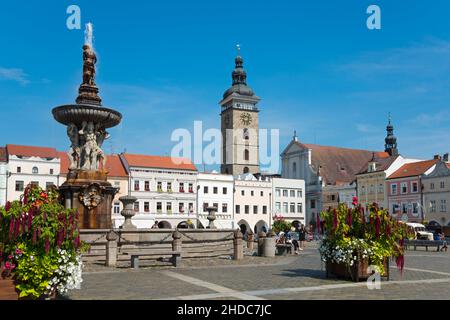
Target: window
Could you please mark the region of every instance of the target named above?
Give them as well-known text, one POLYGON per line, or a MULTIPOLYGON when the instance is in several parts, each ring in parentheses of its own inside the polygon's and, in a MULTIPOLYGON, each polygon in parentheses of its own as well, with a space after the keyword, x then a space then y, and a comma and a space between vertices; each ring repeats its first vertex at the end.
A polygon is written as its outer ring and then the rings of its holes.
POLYGON ((249 151, 250 150, 246 149, 244 151, 244 160, 248 161, 249 159, 249 151))
POLYGON ((302 190, 297 190, 297 197, 300 198, 302 197, 302 190))
POLYGON ((244 128, 243 133, 243 139, 245 140, 249 140, 249 132, 248 128, 244 128))
POLYGON ((295 203, 290 203, 290 213, 295 213, 295 203))
POLYGON ((366 193, 365 186, 362 186, 361 189, 361 195, 365 195, 366 193))
POLYGON ((240 214, 240 205, 236 205, 235 208, 236 214, 240 214))
POLYGON ((219 207, 218 203, 213 203, 213 206, 216 210, 217 211, 219 207))
POLYGON ((135 212, 139 212, 139 202, 135 202, 134 205, 134 210, 135 212))
POLYGON ((223 203, 222 206, 222 213, 227 213, 227 208, 228 210, 227 203, 223 203))
POLYGON ((435 200, 431 200, 430 203, 430 210, 432 213, 436 212, 436 202, 435 200))
POLYGON ((37 181, 31 181, 30 183, 32 187, 39 187, 39 182, 37 181))
POLYGON ((139 191, 139 186, 140 188, 139 184, 139 180, 134 180, 134 191, 139 191))
POLYGON ((373 194, 375 192, 375 188, 374 185, 370 185, 369 192, 369 194, 373 194))
POLYGON ((207 194, 208 192, 208 186, 204 186, 204 191, 203 189, 204 194, 207 194))
POLYGON ((335 201, 335 197, 336 199, 335 195, 331 195, 331 201, 335 201))
POLYGON ((52 182, 46 182, 46 190, 49 190, 54 187, 54 183, 52 182))
POLYGON ((16 181, 15 186, 15 191, 23 191, 24 189, 24 181, 16 181))
POLYGON ((412 204, 412 210, 413 214, 418 214, 419 212, 419 207, 418 202, 417 204, 416 202, 412 204))
POLYGON ((171 202, 167 202, 166 205, 167 214, 168 213, 172 213, 172 204, 171 202))
POLYGON ((254 214, 258 214, 258 207, 259 206, 255 205, 253 207, 253 212, 254 214))
POLYGON ((189 212, 192 213, 194 212, 194 207, 193 203, 189 203, 189 212))
POLYGON ((53 175, 54 173, 54 169, 50 169, 50 175, 53 175))
POLYGON ((391 184, 391 193, 392 195, 396 195, 397 193, 397 184, 391 184))
POLYGON ((405 214, 408 212, 408 207, 407 203, 402 203, 402 213, 405 214))
POLYGON ((281 212, 285 213, 288 213, 288 203, 287 202, 283 202, 283 211, 281 212))
POLYGON ((418 182, 412 182, 411 185, 411 189, 413 193, 417 193, 418 191, 418 182))
POLYGON ((120 204, 119 202, 115 202, 113 206, 113 210, 114 214, 119 214, 120 212, 120 204))
POLYGON ((156 209, 157 207, 157 213, 161 213, 162 211, 162 202, 157 202, 156 209))
POLYGON ((295 197, 295 190, 290 190, 290 197, 295 197))
POLYGON ((399 213, 400 209, 400 208, 399 204, 394 203, 392 207, 392 211, 394 215, 395 214, 399 213))
POLYGON ((316 207, 316 201, 314 200, 310 200, 310 207, 311 209, 315 209, 316 207))
POLYGON ((435 189, 435 187, 434 183, 430 183, 430 189, 433 190, 435 189))
POLYGON ((223 192, 222 192, 225 196, 227 193, 227 188, 225 187, 223 187, 223 192))
POLYGON ((445 184, 444 181, 441 181, 440 183, 440 187, 441 189, 445 188, 445 184))
POLYGON ((297 203, 297 213, 302 213, 302 203, 297 203))
POLYGON ((245 208, 245 214, 249 214, 249 205, 245 205, 244 210, 245 208))
POLYGON ((179 183, 179 192, 184 193, 185 192, 184 189, 184 183, 179 183))
POLYGON ((275 192, 276 196, 279 197, 281 196, 281 190, 280 189, 276 189, 275 192))
POLYGON ((406 182, 402 182, 401 185, 401 192, 402 194, 406 194, 407 192, 407 184, 406 182))
POLYGON ((267 214, 267 207, 265 204, 263 207, 263 214, 267 214))
POLYGON ((447 211, 446 206, 446 199, 441 199, 440 213, 441 212, 445 212, 447 211))
POLYGON ((33 167, 32 170, 32 174, 38 174, 38 168, 37 167, 33 167))
POLYGON ((172 192, 172 183, 171 182, 167 182, 167 190, 168 192, 172 192))
POLYGON ((263 197, 264 196, 264 192, 262 191, 260 191, 260 196, 263 197))
POLYGON ((191 183, 189 183, 188 187, 188 191, 189 193, 193 193, 193 184, 191 183))
POLYGON ((144 212, 149 212, 150 211, 149 208, 149 202, 144 202, 144 212))
POLYGON ((115 188, 116 187, 120 187, 120 182, 116 181, 114 183, 115 188))
POLYGON ((17 173, 21 173, 21 167, 19 167, 21 166, 17 167, 17 173))
POLYGON ((276 202, 275 205, 275 209, 278 214, 281 210, 281 203, 280 202, 276 202))
POLYGON ((288 190, 283 190, 283 197, 288 197, 288 190))
POLYGON ((378 193, 384 193, 384 185, 383 184, 379 184, 378 187, 378 193))
POLYGON ((157 183, 157 190, 158 192, 162 192, 162 183, 163 182, 159 181, 157 183))
POLYGON ((244 174, 249 173, 249 168, 248 167, 244 167, 243 172, 244 174))
POLYGON ((218 187, 213 187, 213 194, 217 194, 218 192, 218 187))
POLYGON ((252 190, 251 192, 251 196, 254 196, 254 191, 252 190))
POLYGON ((179 203, 179 209, 178 207, 179 213, 184 213, 184 203, 182 202, 179 203))
POLYGON ((203 212, 207 212, 208 204, 209 203, 203 203, 203 212))
POLYGON ((244 196, 245 194, 245 190, 241 190, 241 195, 244 196))
POLYGON ((150 182, 149 181, 145 181, 144 183, 144 187, 145 191, 150 191, 150 182))
POLYGON ((293 174, 294 178, 296 178, 297 166, 296 162, 294 162, 293 165, 293 174))

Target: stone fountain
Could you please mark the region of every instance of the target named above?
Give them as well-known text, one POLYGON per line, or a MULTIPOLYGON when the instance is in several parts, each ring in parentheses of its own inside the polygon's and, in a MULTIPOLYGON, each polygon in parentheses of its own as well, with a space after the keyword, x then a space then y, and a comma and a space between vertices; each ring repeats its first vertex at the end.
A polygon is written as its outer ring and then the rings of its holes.
POLYGON ((92 229, 112 228, 111 212, 114 195, 119 191, 107 181, 106 156, 101 148, 103 143, 110 136, 106 130, 119 124, 122 117, 121 113, 109 108, 102 106, 102 101, 98 94, 99 90, 95 83, 95 65, 97 60, 92 43, 92 26, 89 22, 86 26, 86 39, 83 48, 83 79, 79 89, 79 94, 76 100, 76 104, 72 104, 55 107, 52 111, 54 119, 67 127, 67 134, 71 144, 67 153, 70 164, 67 180, 59 187, 66 208, 77 208, 80 215, 80 228, 92 229))

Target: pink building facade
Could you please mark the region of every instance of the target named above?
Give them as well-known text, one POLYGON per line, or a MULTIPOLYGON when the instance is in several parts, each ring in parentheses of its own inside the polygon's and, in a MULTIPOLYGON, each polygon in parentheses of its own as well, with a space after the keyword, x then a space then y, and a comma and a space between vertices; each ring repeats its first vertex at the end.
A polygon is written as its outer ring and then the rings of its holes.
POLYGON ((420 176, 414 176, 412 177, 392 179, 388 179, 386 183, 386 188, 388 195, 388 206, 390 214, 400 220, 411 222, 421 222, 422 220, 423 212, 421 182, 420 176))

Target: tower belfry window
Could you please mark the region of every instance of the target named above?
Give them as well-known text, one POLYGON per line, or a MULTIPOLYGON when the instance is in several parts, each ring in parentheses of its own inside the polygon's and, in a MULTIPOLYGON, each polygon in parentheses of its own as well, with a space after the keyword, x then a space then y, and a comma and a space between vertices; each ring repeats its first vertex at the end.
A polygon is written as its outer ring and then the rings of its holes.
POLYGON ((243 132, 243 136, 244 140, 249 140, 249 132, 248 128, 244 128, 243 132))
POLYGON ((249 159, 249 151, 250 150, 246 149, 244 151, 244 160, 248 161, 249 159))

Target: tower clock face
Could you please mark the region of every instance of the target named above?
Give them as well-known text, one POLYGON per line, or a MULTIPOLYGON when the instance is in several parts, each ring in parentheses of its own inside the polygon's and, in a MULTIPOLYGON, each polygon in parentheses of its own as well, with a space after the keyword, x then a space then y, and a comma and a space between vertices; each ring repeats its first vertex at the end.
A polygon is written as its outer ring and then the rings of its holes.
POLYGON ((244 113, 242 113, 240 117, 241 121, 244 125, 248 125, 252 122, 252 118, 250 114, 246 112, 244 113))

